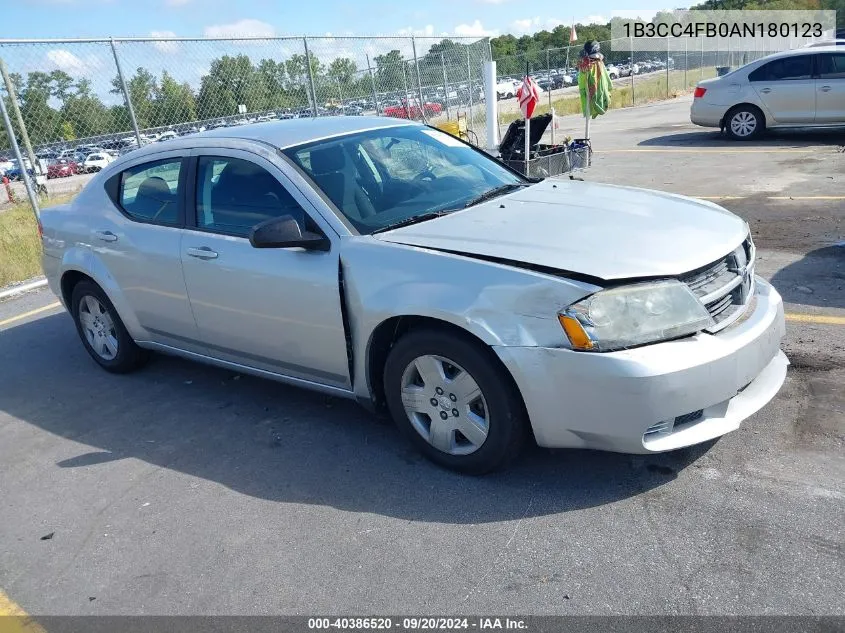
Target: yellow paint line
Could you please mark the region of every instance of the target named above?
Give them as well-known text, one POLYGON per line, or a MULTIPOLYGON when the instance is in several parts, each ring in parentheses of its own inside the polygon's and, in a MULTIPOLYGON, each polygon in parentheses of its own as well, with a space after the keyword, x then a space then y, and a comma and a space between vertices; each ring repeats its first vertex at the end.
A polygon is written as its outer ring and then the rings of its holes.
POLYGON ((845 316, 822 315, 816 314, 809 314, 787 313, 785 317, 787 321, 801 322, 806 323, 834 325, 845 325, 845 316))
MULTIPOLYGON (((725 153, 747 153, 751 154, 762 153, 799 153, 803 154, 816 153, 826 153, 815 149, 772 148, 747 149, 691 148, 631 148, 623 149, 594 149, 594 154, 611 153, 693 153, 697 154, 706 153, 720 154, 725 153)), ((832 151, 829 153, 836 153, 832 151)))
POLYGON ((4 320, 0 321, 0 327, 8 325, 27 318, 33 316, 61 307, 61 302, 54 302, 54 303, 8 318, 4 320))
POLYGON ((845 196, 770 196, 766 199, 773 200, 845 200, 845 196))
POLYGON ((45 629, 33 619, 18 605, 13 601, 0 589, 0 633, 46 633, 45 629))

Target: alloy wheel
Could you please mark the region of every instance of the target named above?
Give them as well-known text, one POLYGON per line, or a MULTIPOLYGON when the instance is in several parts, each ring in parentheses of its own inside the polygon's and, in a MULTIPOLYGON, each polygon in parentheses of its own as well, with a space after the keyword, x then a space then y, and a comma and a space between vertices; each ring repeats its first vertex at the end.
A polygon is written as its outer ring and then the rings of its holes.
POLYGON ((118 354, 119 344, 113 319, 109 312, 97 298, 91 295, 85 295, 80 301, 78 311, 78 318, 87 341, 96 354, 104 360, 109 361, 114 360, 118 354))
POLYGON ((732 116, 730 124, 731 130, 737 137, 747 137, 753 134, 757 127, 757 118, 752 112, 746 111, 741 111, 732 116))

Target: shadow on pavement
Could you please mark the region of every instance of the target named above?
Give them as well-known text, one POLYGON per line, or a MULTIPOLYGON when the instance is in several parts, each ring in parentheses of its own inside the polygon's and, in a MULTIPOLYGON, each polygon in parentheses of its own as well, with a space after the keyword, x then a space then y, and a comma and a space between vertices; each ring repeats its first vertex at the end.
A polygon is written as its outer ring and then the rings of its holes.
POLYGON ((727 136, 712 128, 701 128, 701 131, 672 133, 652 137, 639 142, 637 146, 652 147, 714 147, 736 149, 763 149, 783 147, 826 146, 840 146, 845 145, 845 129, 812 129, 804 128, 792 130, 774 130, 766 132, 762 137, 749 141, 734 141, 727 136))
POLYGON ((56 464, 61 468, 97 468, 103 463, 130 458, 222 484, 241 493, 273 501, 316 504, 413 520, 454 523, 480 523, 545 515, 598 506, 649 491, 669 481, 708 450, 713 443, 666 455, 632 456, 586 451, 529 449, 509 471, 480 478, 465 477, 437 468, 420 457, 389 424, 372 416, 356 404, 271 382, 159 355, 146 368, 132 375, 118 376, 101 371, 85 353, 66 313, 11 328, 0 335, 0 411, 51 433, 92 447, 56 464))
POLYGON ((845 245, 824 247, 808 253, 800 260, 782 268, 773 275, 771 282, 786 302, 813 306, 835 308, 845 308, 845 245))

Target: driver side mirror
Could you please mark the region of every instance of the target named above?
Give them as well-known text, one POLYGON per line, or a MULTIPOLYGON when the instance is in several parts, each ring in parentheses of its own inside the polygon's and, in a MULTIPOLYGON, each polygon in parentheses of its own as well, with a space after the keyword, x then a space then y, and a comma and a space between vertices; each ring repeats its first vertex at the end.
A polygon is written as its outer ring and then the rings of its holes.
POLYGON ((328 238, 321 234, 308 231, 302 231, 298 222, 291 215, 284 215, 263 222, 253 227, 250 232, 249 237, 251 245, 255 248, 287 248, 300 247, 309 250, 330 251, 330 242, 328 238))

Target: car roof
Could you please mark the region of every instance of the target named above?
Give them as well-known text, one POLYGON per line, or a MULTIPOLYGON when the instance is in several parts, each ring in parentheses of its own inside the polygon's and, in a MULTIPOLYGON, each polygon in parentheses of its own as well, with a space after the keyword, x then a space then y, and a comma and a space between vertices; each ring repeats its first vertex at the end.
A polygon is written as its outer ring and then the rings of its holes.
MULTIPOLYGON (((413 121, 389 117, 367 116, 336 116, 328 117, 289 119, 260 122, 237 126, 216 128, 167 141, 167 150, 191 149, 197 145, 196 140, 213 138, 245 140, 265 143, 280 149, 361 131, 419 124, 413 121)), ((144 155, 162 152, 163 145, 155 143, 133 150, 120 159, 133 160, 144 155)))
POLYGON ((279 148, 284 148, 302 144, 317 140, 368 130, 414 124, 416 122, 388 117, 379 117, 375 116, 359 117, 334 116, 327 117, 288 119, 275 121, 259 122, 238 126, 217 128, 198 133, 183 141, 190 145, 190 138, 231 138, 260 141, 279 148))

